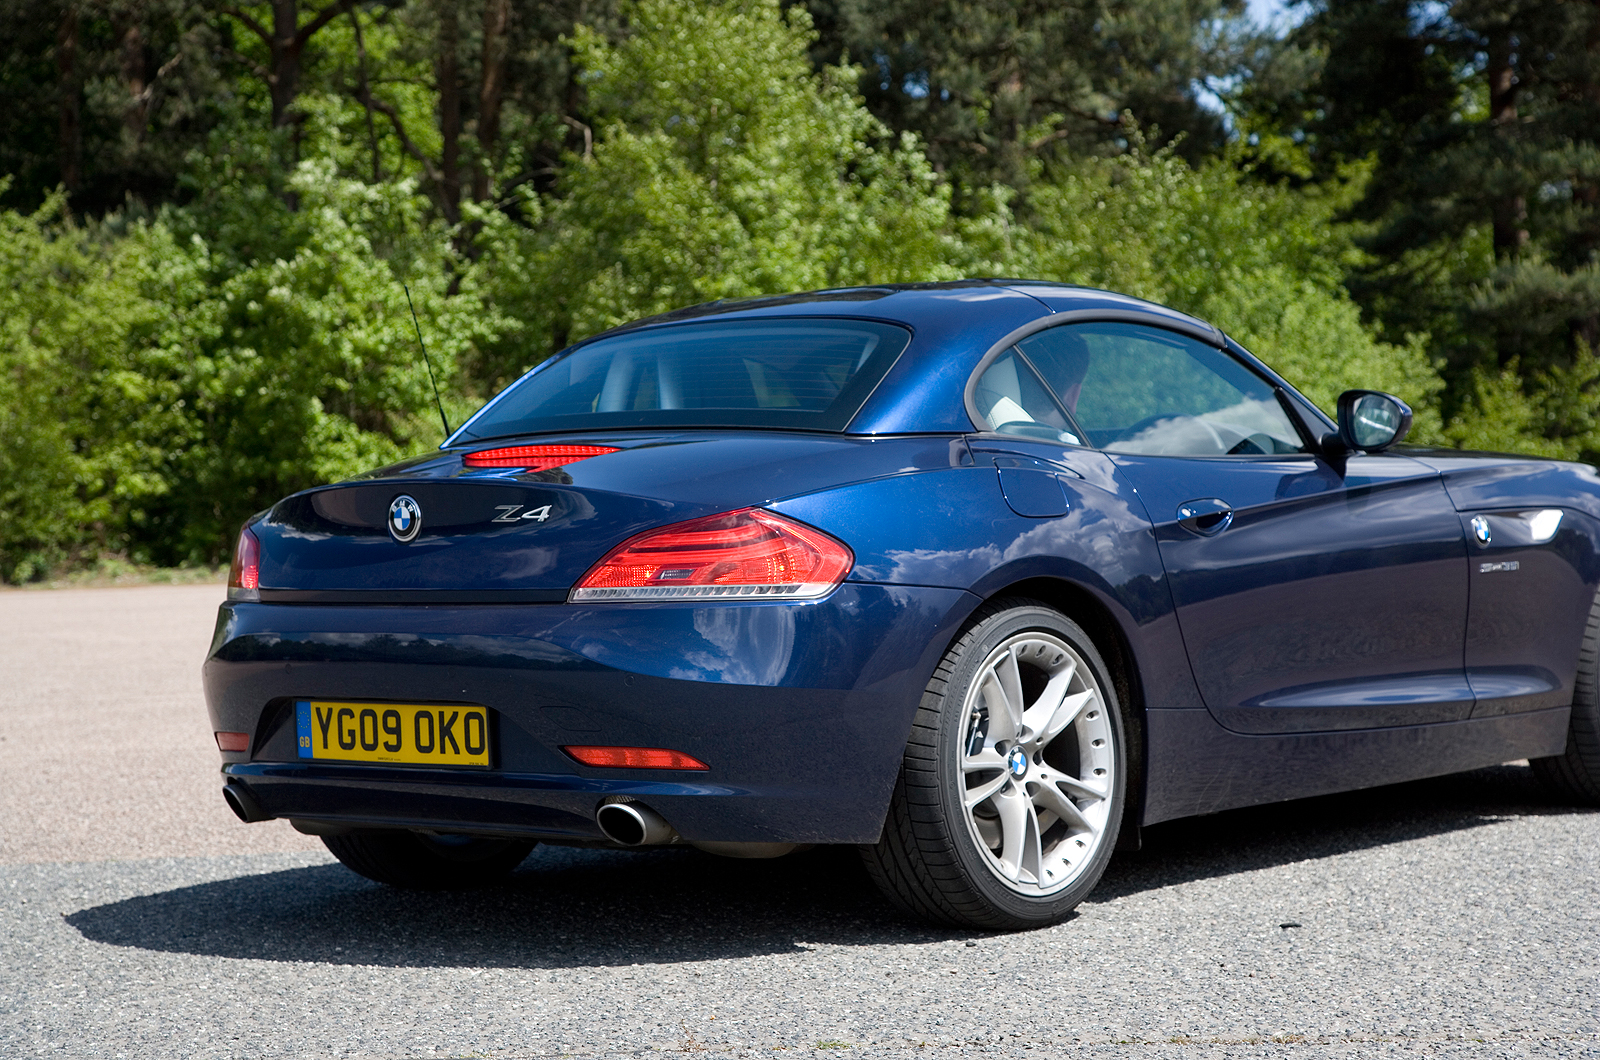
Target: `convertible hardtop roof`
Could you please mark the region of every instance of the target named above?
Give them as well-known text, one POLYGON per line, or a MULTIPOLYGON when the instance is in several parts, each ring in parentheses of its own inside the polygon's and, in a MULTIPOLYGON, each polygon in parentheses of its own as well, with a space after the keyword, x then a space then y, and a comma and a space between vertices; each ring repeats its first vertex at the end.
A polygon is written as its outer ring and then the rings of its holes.
POLYGON ((1152 302, 1094 288, 1027 279, 975 278, 948 282, 875 285, 703 303, 621 325, 580 342, 565 352, 620 334, 699 321, 817 316, 859 318, 904 325, 914 333, 911 343, 844 430, 849 434, 968 433, 975 429, 963 400, 967 380, 985 354, 1019 329, 1039 326, 1046 318, 1104 318, 1140 322, 1175 329, 1220 346, 1226 338, 1211 324, 1152 302))
POLYGON ((1101 289, 1042 280, 986 277, 940 282, 886 284, 708 301, 629 322, 591 337, 586 342, 635 329, 707 318, 785 315, 819 315, 860 316, 917 326, 928 312, 938 315, 954 301, 970 308, 989 305, 1009 316, 1020 299, 1032 300, 1051 313, 1098 309, 1142 310, 1190 329, 1221 336, 1210 323, 1152 302, 1101 289))

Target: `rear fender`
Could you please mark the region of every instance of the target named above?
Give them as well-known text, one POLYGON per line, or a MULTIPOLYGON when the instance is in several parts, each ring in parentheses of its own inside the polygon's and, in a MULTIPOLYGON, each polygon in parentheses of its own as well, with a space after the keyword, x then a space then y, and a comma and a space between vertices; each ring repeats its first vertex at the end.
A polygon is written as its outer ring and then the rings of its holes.
POLYGON ((1139 671, 1153 709, 1203 709, 1188 665, 1152 530, 1141 507, 1087 479, 1063 479, 1067 514, 1052 519, 1017 516, 1002 495, 995 466, 974 465, 851 485, 780 502, 774 509, 833 534, 853 548, 857 560, 847 581, 960 588, 982 599, 992 599, 1023 583, 1056 583, 1089 595, 1111 620, 1128 647, 1131 665, 1139 671))

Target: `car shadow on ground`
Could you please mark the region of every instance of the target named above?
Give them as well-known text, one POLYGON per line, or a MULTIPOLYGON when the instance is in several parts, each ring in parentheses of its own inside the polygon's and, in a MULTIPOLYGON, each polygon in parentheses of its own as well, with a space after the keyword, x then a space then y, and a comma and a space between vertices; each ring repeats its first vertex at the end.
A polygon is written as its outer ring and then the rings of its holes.
MULTIPOLYGON (((201 884, 92 907, 65 917, 67 923, 93 942, 151 950, 237 958, 415 967, 562 967, 699 961, 799 951, 809 945, 915 944, 970 937, 970 933, 933 928, 901 917, 877 894, 851 848, 824 848, 770 861, 737 861, 677 848, 637 852, 540 847, 503 886, 466 894, 406 893, 369 883, 338 865, 304 867, 201 884)), ((1466 774, 1161 824, 1145 830, 1143 850, 1117 855, 1090 903, 1102 903, 1148 890, 1481 827, 1528 815, 1583 813, 1544 794, 1526 766, 1503 766, 1466 774)))

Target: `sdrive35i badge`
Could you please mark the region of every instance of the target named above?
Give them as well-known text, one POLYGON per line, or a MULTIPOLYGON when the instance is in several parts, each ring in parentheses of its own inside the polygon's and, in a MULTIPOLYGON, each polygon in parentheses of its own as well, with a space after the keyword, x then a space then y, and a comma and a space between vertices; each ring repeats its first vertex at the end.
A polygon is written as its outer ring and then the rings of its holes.
POLYGON ((408 495, 400 495, 391 502, 388 511, 388 528, 393 538, 398 542, 407 543, 416 538, 422 526, 422 513, 419 505, 415 499, 408 495))

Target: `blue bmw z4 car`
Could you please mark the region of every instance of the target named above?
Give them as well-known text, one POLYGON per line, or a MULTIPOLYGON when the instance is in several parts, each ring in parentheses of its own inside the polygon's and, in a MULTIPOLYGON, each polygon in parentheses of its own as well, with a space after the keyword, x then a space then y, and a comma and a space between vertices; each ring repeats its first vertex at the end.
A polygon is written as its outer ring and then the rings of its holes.
POLYGON ((1600 476, 1588 465, 1400 446, 1412 410, 1391 394, 1347 391, 1334 421, 1213 325, 1116 294, 1037 282, 977 280, 830 291, 696 307, 611 330, 548 359, 488 403, 436 452, 283 500, 245 525, 203 677, 229 804, 246 822, 286 817, 361 875, 399 887, 454 888, 495 881, 542 842, 630 847, 681 843, 732 857, 774 857, 810 844, 855 844, 884 893, 907 912, 951 924, 1008 930, 1058 922, 1093 888, 1113 852, 1153 822, 1528 759, 1571 799, 1599 797, 1600 476))

